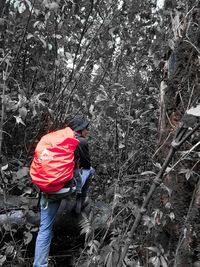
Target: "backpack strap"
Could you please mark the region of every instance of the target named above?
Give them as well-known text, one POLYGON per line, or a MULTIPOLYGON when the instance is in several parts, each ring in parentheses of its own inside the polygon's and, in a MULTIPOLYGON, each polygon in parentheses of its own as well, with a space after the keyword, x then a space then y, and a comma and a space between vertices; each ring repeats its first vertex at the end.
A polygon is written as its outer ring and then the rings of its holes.
POLYGON ((48 199, 54 201, 62 199, 68 196, 72 196, 70 195, 76 191, 76 185, 74 179, 75 178, 71 179, 67 185, 59 190, 51 192, 45 193, 48 195, 48 199))
POLYGON ((35 207, 39 208, 41 199, 42 193, 41 189, 39 189, 38 196, 37 206, 35 207))
POLYGON ((75 173, 74 171, 74 176, 71 180, 66 183, 65 187, 64 187, 57 191, 49 192, 47 193, 40 190, 40 192, 39 203, 40 203, 42 208, 45 209, 48 207, 48 201, 55 201, 60 200, 67 197, 71 196, 71 194, 75 192, 78 194, 82 193, 81 192, 81 188, 82 180, 80 173, 80 169, 76 169, 75 173))

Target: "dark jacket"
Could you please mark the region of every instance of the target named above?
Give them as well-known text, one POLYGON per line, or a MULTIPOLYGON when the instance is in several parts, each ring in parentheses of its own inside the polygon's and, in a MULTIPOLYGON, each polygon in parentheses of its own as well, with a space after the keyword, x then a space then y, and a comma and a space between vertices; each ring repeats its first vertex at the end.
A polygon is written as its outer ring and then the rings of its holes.
POLYGON ((88 144, 87 140, 80 135, 77 135, 76 137, 80 142, 76 148, 75 153, 75 161, 79 161, 79 168, 88 169, 90 169, 91 165, 91 160, 89 150, 88 144))

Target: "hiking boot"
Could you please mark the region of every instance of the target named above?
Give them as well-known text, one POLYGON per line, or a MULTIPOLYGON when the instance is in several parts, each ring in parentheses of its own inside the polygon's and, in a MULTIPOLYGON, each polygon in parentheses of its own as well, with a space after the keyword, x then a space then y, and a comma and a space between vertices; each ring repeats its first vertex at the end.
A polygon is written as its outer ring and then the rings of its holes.
POLYGON ((82 210, 86 208, 88 206, 89 202, 89 198, 87 197, 82 197, 78 196, 76 201, 75 210, 74 208, 75 213, 80 214, 82 210))

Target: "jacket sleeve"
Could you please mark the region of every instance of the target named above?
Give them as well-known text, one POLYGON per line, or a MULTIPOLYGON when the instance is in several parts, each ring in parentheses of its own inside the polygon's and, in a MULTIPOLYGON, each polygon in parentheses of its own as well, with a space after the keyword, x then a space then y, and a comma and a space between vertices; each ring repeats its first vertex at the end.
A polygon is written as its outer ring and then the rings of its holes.
POLYGON ((80 162, 79 164, 80 161, 80 152, 78 148, 76 146, 76 149, 74 153, 74 159, 75 165, 74 169, 80 168, 79 167, 80 162))
POLYGON ((86 139, 84 138, 80 138, 79 140, 80 142, 76 149, 75 153, 76 155, 76 159, 79 159, 79 166, 85 169, 90 169, 91 165, 91 161, 90 156, 88 143, 86 139))

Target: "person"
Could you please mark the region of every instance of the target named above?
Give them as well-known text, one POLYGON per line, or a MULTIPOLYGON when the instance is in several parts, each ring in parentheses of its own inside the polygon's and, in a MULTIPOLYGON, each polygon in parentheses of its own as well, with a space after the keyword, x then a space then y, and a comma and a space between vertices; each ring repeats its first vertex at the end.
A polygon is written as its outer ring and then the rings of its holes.
MULTIPOLYGON (((74 171, 79 168, 81 168, 81 174, 79 178, 81 178, 81 191, 77 195, 75 211, 80 214, 84 202, 85 202, 93 172, 91 165, 91 161, 87 142, 85 138, 87 134, 87 128, 90 123, 85 121, 81 118, 75 118, 71 121, 66 129, 77 132, 77 137, 73 140, 79 140, 79 142, 77 141, 76 148, 74 152, 74 166, 76 166, 74 171)), ((55 220, 57 212, 61 204, 62 198, 53 198, 48 200, 48 196, 53 192, 49 192, 48 194, 42 193, 40 204, 41 210, 41 218, 39 230, 36 241, 35 248, 35 253, 34 258, 33 267, 48 267, 48 259, 50 248, 51 241, 52 237, 52 230, 53 224, 55 220)), ((64 186, 56 192, 58 192, 67 189, 68 186, 71 186, 71 180, 66 182, 64 186)), ((57 136, 60 136, 63 138, 63 131, 61 135, 57 134, 57 136)), ((30 171, 31 176, 33 176, 33 171, 34 170, 30 171)), ((64 144, 63 139, 62 142, 64 144)))

